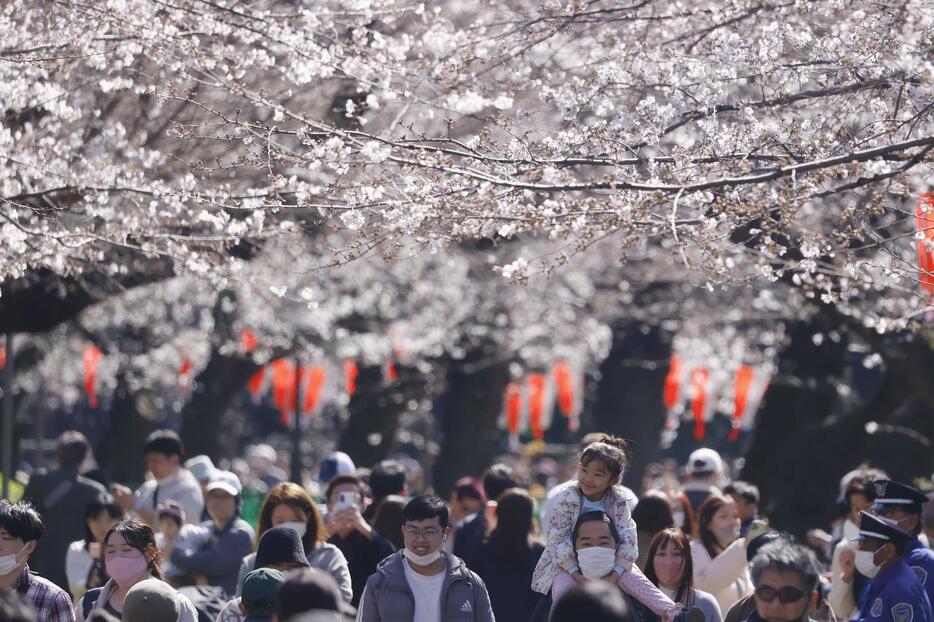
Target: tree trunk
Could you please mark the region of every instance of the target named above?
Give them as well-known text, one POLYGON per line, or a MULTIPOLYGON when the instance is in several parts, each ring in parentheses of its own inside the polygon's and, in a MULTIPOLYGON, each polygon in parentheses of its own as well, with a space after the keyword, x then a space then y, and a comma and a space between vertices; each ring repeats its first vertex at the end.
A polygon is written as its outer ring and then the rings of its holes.
POLYGON ((215 460, 220 456, 220 434, 225 414, 235 399, 240 395, 250 377, 258 370, 259 366, 248 359, 225 356, 214 350, 205 369, 195 379, 192 394, 182 411, 182 425, 180 434, 188 456, 204 454, 215 460))
POLYGON ((357 380, 357 389, 349 404, 349 420, 340 438, 339 450, 348 453, 358 466, 371 466, 386 458, 395 445, 400 417, 410 399, 415 399, 424 389, 424 382, 417 370, 397 365, 399 378, 388 386, 384 384, 382 369, 378 366, 361 367, 357 380))
POLYGON ((492 344, 484 344, 469 351, 464 359, 450 361, 446 378, 446 390, 435 403, 435 414, 439 418, 442 435, 441 459, 435 462, 433 479, 436 491, 445 498, 450 492, 456 479, 463 476, 479 477, 501 452, 505 436, 496 426, 502 408, 503 394, 509 379, 508 360, 500 360, 499 353, 492 344))
POLYGON ((636 491, 640 490, 645 467, 653 460, 664 425, 666 412, 662 399, 664 381, 671 352, 671 335, 659 327, 639 324, 627 324, 614 326, 611 351, 600 367, 600 377, 593 412, 595 430, 627 438, 632 447, 630 462, 624 475, 624 483, 636 491))
POLYGON ((114 392, 109 411, 109 424, 99 445, 94 452, 101 468, 111 480, 129 483, 142 482, 146 471, 145 457, 141 450, 146 438, 153 430, 152 422, 141 415, 140 410, 137 406, 139 396, 130 391, 123 375, 117 377, 117 386, 114 392))
POLYGON ((833 501, 838 495, 837 486, 840 476, 864 458, 859 449, 860 422, 852 417, 840 417, 829 428, 828 423, 840 407, 836 387, 845 372, 847 343, 843 337, 836 343, 825 335, 834 328, 823 315, 816 315, 807 321, 797 323, 791 328, 788 345, 779 353, 777 372, 760 406, 741 476, 759 487, 762 500, 759 511, 769 517, 772 523, 800 535, 809 528, 829 523, 835 512, 833 501), (826 337, 817 343, 814 337, 819 334, 826 337))

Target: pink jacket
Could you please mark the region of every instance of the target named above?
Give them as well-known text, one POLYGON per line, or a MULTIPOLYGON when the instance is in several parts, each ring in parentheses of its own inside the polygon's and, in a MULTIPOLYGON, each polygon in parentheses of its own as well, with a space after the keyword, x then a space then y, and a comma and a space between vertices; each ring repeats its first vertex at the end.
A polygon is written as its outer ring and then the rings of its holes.
MULTIPOLYGON (((535 569, 531 586, 534 591, 544 594, 548 593, 560 571, 569 571, 576 566, 576 559, 571 539, 574 526, 580 514, 581 506, 581 491, 577 481, 573 480, 560 485, 554 495, 553 509, 548 517, 548 524, 542 526, 546 537, 546 548, 535 569)), ((625 570, 630 568, 638 557, 636 526, 631 515, 622 486, 615 486, 608 491, 605 500, 606 511, 616 526, 620 541, 617 551, 617 564, 625 570)))

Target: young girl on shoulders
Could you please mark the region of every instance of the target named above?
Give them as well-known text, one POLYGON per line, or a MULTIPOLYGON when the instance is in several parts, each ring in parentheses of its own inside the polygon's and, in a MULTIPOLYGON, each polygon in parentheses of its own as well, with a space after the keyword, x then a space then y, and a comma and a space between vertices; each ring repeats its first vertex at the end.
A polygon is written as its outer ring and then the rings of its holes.
MULTIPOLYGON (((615 582, 627 593, 641 602, 663 619, 680 621, 685 615, 680 605, 671 600, 646 578, 635 563, 638 555, 636 527, 631 515, 624 488, 619 484, 626 464, 625 440, 608 436, 605 442, 592 443, 585 448, 580 456, 578 479, 561 484, 554 494, 553 507, 543 528, 546 538, 545 550, 533 574, 532 589, 546 595, 561 572, 568 572, 576 582, 599 579, 615 582), (593 511, 601 511, 611 518, 619 536, 613 568, 583 568, 578 565, 572 541, 573 528, 581 515, 593 511), (599 577, 588 575, 609 570, 599 577)), ((692 622, 702 618, 703 614, 698 610, 690 610, 687 619, 692 622)))

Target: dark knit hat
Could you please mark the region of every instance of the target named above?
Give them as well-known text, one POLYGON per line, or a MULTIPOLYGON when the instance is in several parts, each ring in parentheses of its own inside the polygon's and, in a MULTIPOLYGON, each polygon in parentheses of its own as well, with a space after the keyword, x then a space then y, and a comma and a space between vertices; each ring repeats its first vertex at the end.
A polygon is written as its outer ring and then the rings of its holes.
POLYGON ((305 566, 309 566, 301 539, 296 531, 288 527, 273 527, 266 531, 259 540, 254 567, 260 568, 275 564, 295 563, 305 566))

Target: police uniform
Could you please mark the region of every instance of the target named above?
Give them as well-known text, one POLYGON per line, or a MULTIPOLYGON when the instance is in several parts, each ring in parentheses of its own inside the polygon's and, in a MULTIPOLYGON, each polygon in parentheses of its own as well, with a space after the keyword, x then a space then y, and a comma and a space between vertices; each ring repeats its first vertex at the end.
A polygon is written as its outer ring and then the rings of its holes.
MULTIPOLYGON (((934 616, 928 596, 915 574, 901 556, 870 580, 861 594, 859 611, 853 620, 860 622, 934 622, 934 616)), ((860 512, 860 533, 854 540, 871 539, 881 542, 906 543, 911 540, 911 535, 898 527, 894 521, 874 516, 865 512, 860 512)))
MULTIPOLYGON (((902 483, 888 480, 877 480, 872 482, 868 488, 870 498, 873 502, 872 510, 877 514, 888 508, 897 507, 910 514, 922 514, 922 504, 929 502, 927 495, 917 489, 902 483)), ((906 549, 904 558, 909 567, 924 587, 930 601, 934 607, 934 551, 925 547, 915 535, 906 543, 906 549)))

